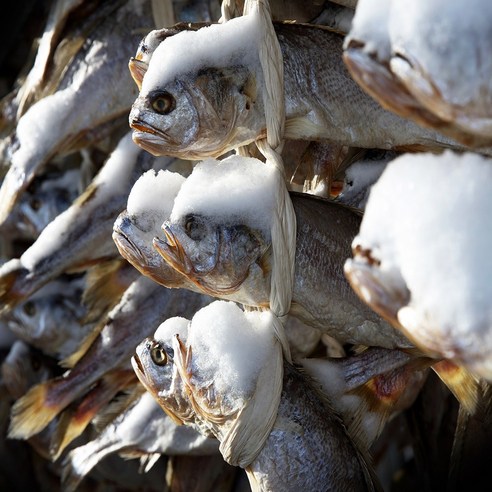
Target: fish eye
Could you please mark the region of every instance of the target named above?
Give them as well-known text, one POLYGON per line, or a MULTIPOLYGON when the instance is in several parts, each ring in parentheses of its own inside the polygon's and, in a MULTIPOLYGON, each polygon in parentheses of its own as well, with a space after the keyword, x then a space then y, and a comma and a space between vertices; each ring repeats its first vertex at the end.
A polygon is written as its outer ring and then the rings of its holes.
POLYGON ((33 302, 29 301, 24 304, 23 309, 24 313, 30 317, 34 316, 36 313, 36 307, 33 302))
POLYGON ((184 229, 186 233, 191 239, 196 240, 201 240, 206 234, 206 229, 203 220, 192 214, 185 217, 184 229))
POLYGON ((37 198, 32 198, 29 203, 31 208, 35 211, 39 210, 41 207, 41 201, 37 198))
POLYGON ((175 101, 174 97, 170 94, 166 92, 160 92, 152 98, 151 103, 152 108, 156 113, 164 115, 170 113, 175 107, 175 101))
POLYGON ((166 351, 162 348, 160 344, 156 343, 151 347, 150 354, 152 360, 155 364, 159 366, 163 366, 166 365, 167 361, 167 356, 166 351))

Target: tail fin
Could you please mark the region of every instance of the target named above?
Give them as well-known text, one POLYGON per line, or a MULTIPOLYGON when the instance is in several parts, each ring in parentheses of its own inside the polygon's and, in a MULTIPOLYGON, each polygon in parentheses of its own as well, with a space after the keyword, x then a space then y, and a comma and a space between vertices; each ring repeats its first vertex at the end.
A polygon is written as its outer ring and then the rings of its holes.
POLYGON ((51 460, 55 461, 69 444, 82 433, 95 416, 105 407, 118 392, 125 388, 130 384, 138 381, 133 371, 116 371, 104 377, 83 399, 76 409, 69 409, 62 414, 52 439, 50 447, 51 460))
POLYGON ((9 311, 29 296, 32 292, 29 283, 25 280, 29 272, 22 264, 20 259, 15 258, 0 266, 0 315, 9 311))
POLYGON ((443 360, 434 364, 432 368, 443 382, 458 400, 465 411, 473 415, 477 409, 481 392, 479 379, 462 366, 458 366, 447 360, 443 360))
POLYGON ((43 430, 56 416, 63 408, 63 404, 58 400, 49 398, 52 390, 57 384, 57 380, 51 380, 32 387, 23 397, 16 401, 11 410, 11 418, 8 435, 9 438, 20 439, 27 439, 43 430))

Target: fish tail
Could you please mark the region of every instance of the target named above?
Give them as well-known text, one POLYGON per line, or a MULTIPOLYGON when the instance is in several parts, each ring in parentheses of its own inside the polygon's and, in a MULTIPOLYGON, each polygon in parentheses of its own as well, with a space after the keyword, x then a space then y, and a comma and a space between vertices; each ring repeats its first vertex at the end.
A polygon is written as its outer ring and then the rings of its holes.
POLYGON ((473 415, 476 411, 480 400, 481 388, 479 379, 462 366, 458 366, 447 360, 442 360, 433 365, 432 368, 443 382, 454 395, 460 403, 465 411, 473 415))
POLYGON ((83 432, 96 415, 106 406, 119 391, 123 389, 136 380, 134 373, 129 371, 116 371, 107 376, 102 380, 86 395, 76 409, 69 409, 62 414, 55 431, 50 446, 50 455, 53 461, 57 459, 68 445, 83 432))
POLYGON ((55 379, 37 385, 31 388, 23 397, 16 401, 12 408, 8 437, 15 439, 27 439, 43 430, 68 403, 64 403, 63 398, 58 397, 59 393, 59 381, 55 379))
POLYGON ((29 272, 22 264, 20 259, 14 258, 3 265, 0 269, 0 315, 1 315, 9 311, 26 298, 32 293, 28 283, 25 280, 29 272))

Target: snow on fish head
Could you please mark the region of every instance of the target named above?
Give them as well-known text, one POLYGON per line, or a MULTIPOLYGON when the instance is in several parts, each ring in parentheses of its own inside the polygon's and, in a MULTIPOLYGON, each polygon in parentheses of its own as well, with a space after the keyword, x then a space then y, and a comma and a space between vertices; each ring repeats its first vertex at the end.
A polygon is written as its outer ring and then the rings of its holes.
POLYGON ((352 246, 354 257, 345 263, 345 273, 355 291, 370 307, 388 320, 422 351, 432 357, 446 359, 478 376, 492 381, 492 362, 490 355, 492 340, 490 300, 492 296, 489 281, 492 264, 490 253, 492 236, 487 226, 492 207, 489 188, 482 186, 491 179, 492 170, 490 159, 471 153, 459 154, 447 151, 442 154, 404 154, 391 162, 371 190, 359 233, 354 239, 352 246))
POLYGON ((277 347, 273 333, 270 328, 270 312, 245 312, 236 303, 228 301, 215 301, 197 312, 189 324, 186 342, 181 344, 175 337, 173 344, 178 371, 189 389, 189 397, 195 401, 193 405, 197 414, 215 424, 221 424, 225 420, 234 418, 239 410, 253 397, 257 388, 257 380, 262 369, 277 347))
POLYGON ((179 344, 183 344, 186 339, 189 321, 180 317, 175 317, 167 320, 158 327, 153 337, 149 337, 142 341, 136 348, 136 353, 131 360, 133 368, 138 378, 146 389, 163 409, 176 423, 181 424, 186 421, 191 411, 189 403, 185 397, 182 383, 175 364, 175 353, 172 340, 177 339, 179 344))
POLYGON ((223 297, 237 293, 244 285, 254 285, 255 294, 267 303, 269 298, 264 285, 269 284, 270 260, 269 254, 271 241, 269 223, 274 203, 272 189, 275 170, 257 159, 231 156, 221 161, 208 159, 197 164, 177 195, 170 218, 162 224, 166 239, 154 238, 154 246, 169 264, 196 284, 204 292, 215 297, 223 297))
POLYGON ((257 67, 259 66, 252 43, 257 41, 253 36, 243 36, 239 33, 248 22, 234 18, 231 22, 205 27, 197 31, 187 30, 165 38, 153 51, 149 60, 144 56, 130 64, 133 76, 141 87, 140 92, 131 109, 129 121, 135 143, 154 155, 166 155, 194 159, 221 155, 234 148, 251 142, 265 129, 262 101, 257 96, 259 77, 257 67))
POLYGON ((166 286, 182 286, 184 278, 167 264, 153 247, 152 242, 153 238, 161 234, 160 226, 164 220, 170 216, 173 202, 178 191, 185 178, 178 173, 167 171, 161 171, 157 173, 153 170, 149 170, 140 177, 133 187, 128 198, 127 209, 120 213, 113 226, 113 239, 121 255, 143 274, 166 286))

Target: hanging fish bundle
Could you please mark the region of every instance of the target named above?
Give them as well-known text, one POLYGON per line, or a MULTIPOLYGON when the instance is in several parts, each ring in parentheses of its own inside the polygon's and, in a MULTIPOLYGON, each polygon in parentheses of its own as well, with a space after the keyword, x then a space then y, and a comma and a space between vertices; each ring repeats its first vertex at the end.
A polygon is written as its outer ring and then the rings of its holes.
POLYGON ((2 426, 0 453, 7 466, 22 473, 0 470, 0 482, 6 486, 74 490, 115 487, 121 490, 262 490, 402 490, 420 488, 459 490, 473 478, 487 480, 492 426, 490 331, 490 237, 486 224, 490 205, 490 72, 484 50, 490 37, 490 9, 442 2, 416 2, 409 13, 392 1, 278 1, 52 0, 31 64, 1 102, 0 291, 2 426), (8 457, 13 438, 42 468, 8 457))

